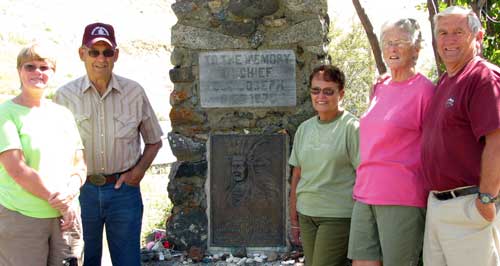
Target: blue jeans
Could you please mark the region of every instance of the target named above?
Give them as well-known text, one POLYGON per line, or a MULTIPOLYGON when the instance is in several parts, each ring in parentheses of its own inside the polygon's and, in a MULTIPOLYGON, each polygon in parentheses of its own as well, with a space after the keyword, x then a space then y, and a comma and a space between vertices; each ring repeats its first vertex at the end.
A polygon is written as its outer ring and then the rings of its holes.
POLYGON ((84 266, 101 266, 102 246, 103 226, 106 225, 106 235, 112 262, 113 265, 126 266, 141 266, 140 253, 140 238, 143 210, 143 206, 140 188, 131 186, 123 183, 119 190, 114 189, 114 184, 107 184, 103 186, 96 186, 87 182, 81 189, 80 199, 83 230, 84 244, 84 266))

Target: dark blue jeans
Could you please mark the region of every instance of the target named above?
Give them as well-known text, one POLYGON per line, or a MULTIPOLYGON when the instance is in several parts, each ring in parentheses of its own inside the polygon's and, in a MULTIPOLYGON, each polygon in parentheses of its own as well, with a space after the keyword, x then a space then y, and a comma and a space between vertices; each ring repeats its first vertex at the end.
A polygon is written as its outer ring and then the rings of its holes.
POLYGON ((103 186, 96 186, 87 182, 81 189, 80 199, 83 229, 83 235, 85 244, 84 249, 84 266, 101 266, 103 227, 105 224, 107 240, 111 257, 112 264, 118 266, 141 266, 140 253, 140 238, 143 210, 143 206, 140 188, 131 186, 123 183, 119 190, 114 189, 114 184, 107 184, 103 186))

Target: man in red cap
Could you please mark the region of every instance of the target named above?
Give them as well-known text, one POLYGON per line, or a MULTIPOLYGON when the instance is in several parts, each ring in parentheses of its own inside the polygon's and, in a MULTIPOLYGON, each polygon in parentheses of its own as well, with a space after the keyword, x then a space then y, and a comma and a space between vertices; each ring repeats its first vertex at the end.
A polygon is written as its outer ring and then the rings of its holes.
POLYGON ((119 54, 115 38, 115 33, 112 25, 101 23, 92 23, 85 28, 79 55, 86 68, 86 75, 72 81, 57 90, 55 101, 69 108, 74 114, 85 148, 85 159, 88 166, 88 176, 79 196, 82 212, 83 231, 85 244, 84 253, 84 266, 92 266, 101 264, 103 226, 106 225, 106 234, 113 265, 128 266, 140 266, 140 235, 143 207, 139 184, 162 145, 161 138, 162 132, 154 112, 142 87, 136 82, 113 73, 113 68, 119 54), (141 151, 141 136, 145 146, 141 151))

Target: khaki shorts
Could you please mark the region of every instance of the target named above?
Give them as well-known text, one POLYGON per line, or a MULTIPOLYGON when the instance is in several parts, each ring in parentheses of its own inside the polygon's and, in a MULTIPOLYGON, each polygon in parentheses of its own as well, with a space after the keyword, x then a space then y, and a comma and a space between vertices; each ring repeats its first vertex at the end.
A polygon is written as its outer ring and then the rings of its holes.
POLYGON ((369 205, 356 201, 353 210, 351 221, 351 228, 349 244, 348 257, 354 260, 366 260, 383 261, 383 266, 401 266, 418 265, 418 262, 422 248, 423 242, 425 219, 425 209, 416 207, 384 205, 369 205))
POLYGON ((0 265, 5 266, 18 266, 22 265, 39 266, 61 266, 63 260, 69 257, 76 257, 81 261, 83 249, 83 242, 81 228, 81 221, 77 222, 72 230, 67 232, 61 232, 59 218, 34 218, 25 216, 17 212, 7 209, 0 204, 0 265))
POLYGON ((489 222, 482 217, 478 211, 475 202, 477 198, 477 194, 473 194, 459 197, 447 200, 438 200, 431 191, 428 200, 428 206, 423 253, 424 262, 425 266, 461 266, 465 265, 484 266, 500 266, 500 204, 496 203, 497 211, 495 221, 489 222))

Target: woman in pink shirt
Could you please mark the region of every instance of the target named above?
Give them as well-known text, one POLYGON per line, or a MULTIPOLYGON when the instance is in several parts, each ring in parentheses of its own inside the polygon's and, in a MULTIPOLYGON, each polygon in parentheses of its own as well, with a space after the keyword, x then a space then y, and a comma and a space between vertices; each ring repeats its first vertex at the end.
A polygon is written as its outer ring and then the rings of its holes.
POLYGON ((431 81, 414 69, 421 46, 422 39, 419 24, 413 19, 401 19, 394 22, 387 22, 382 27, 380 39, 384 59, 391 72, 391 76, 375 85, 372 93, 370 106, 360 119, 360 164, 357 170, 357 178, 353 193, 355 203, 352 216, 349 246, 349 258, 353 259, 353 266, 394 266, 417 265, 422 247, 425 219, 426 197, 421 173, 420 150, 422 123, 429 101, 434 92, 434 86, 431 81))

